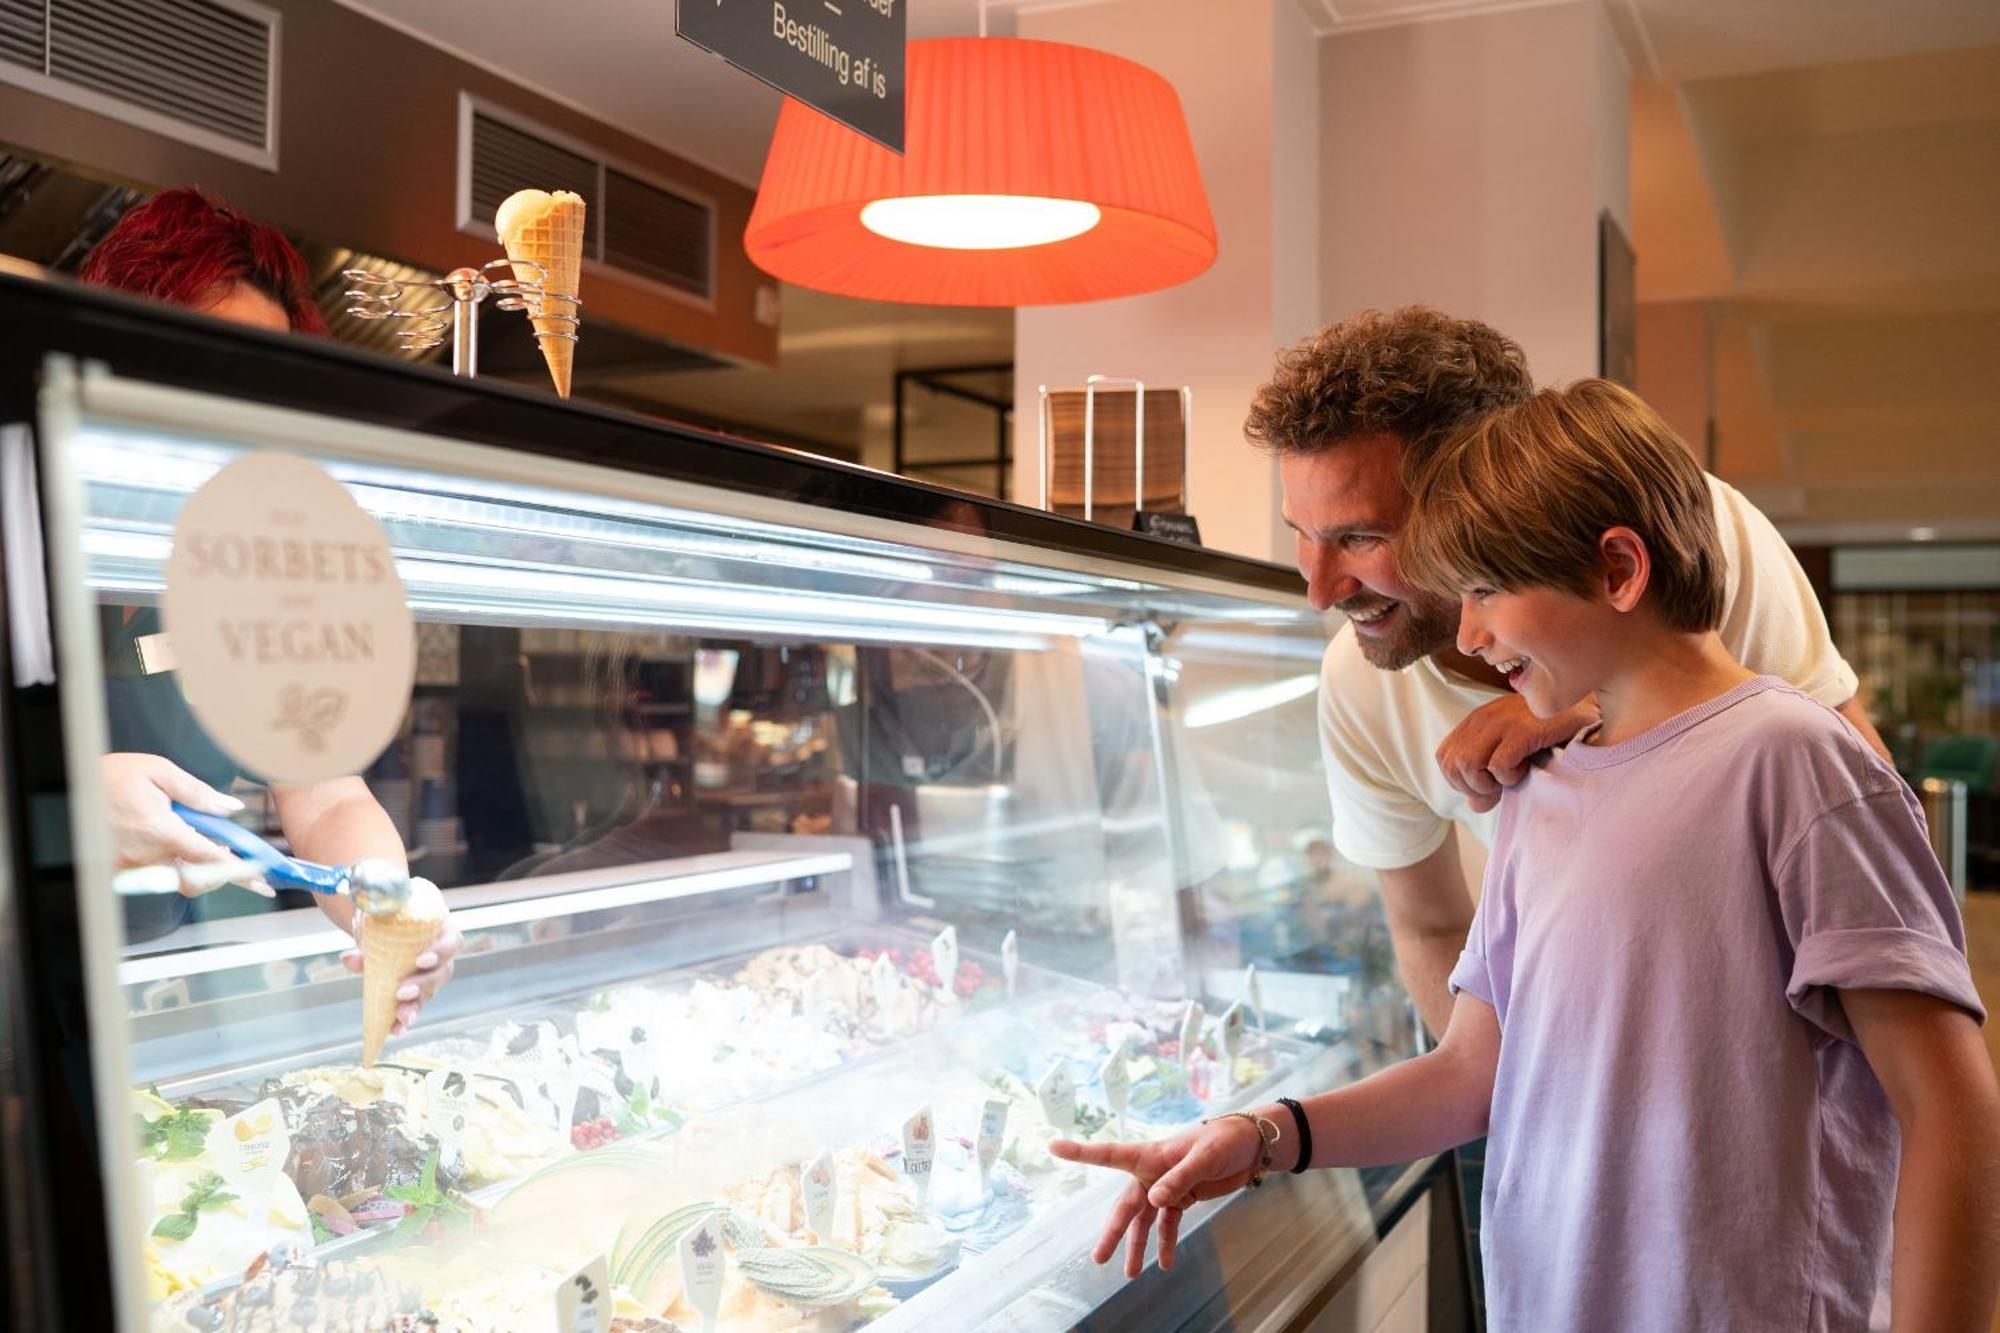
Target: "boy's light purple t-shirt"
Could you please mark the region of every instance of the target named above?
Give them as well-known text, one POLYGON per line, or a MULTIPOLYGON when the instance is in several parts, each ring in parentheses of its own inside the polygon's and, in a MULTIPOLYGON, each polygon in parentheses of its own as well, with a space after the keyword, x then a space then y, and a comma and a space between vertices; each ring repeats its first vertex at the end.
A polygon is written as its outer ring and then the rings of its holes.
POLYGON ((1931 994, 1983 1017, 1964 956, 1963 926, 1908 788, 1833 711, 1771 677, 1760 677, 1615 747, 1572 743, 1503 800, 1481 906, 1451 984, 1494 1007, 1502 1029, 1481 1205, 1489 1324, 1494 1333, 1688 1333, 1692 1330, 1864 1331, 1886 1255, 1898 1160, 1898 1127, 1833 993, 1840 988, 1901 988, 1931 994))

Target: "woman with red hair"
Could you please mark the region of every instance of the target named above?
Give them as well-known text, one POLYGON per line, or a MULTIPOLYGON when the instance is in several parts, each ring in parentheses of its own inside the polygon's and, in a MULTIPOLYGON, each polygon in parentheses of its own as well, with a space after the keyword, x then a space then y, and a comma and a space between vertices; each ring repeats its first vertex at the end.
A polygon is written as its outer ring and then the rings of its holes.
MULTIPOLYGON (((156 611, 141 607, 109 630, 107 673, 111 750, 103 762, 114 848, 120 867, 230 860, 229 852, 195 832, 173 813, 171 802, 226 817, 243 806, 226 792, 241 771, 196 722, 172 674, 171 657, 156 611)), ((147 296, 274 332, 326 333, 305 261, 279 230, 245 217, 194 189, 171 189, 130 210, 92 251, 78 274, 82 281, 147 296)), ((391 820, 360 776, 348 776, 304 785, 272 785, 272 801, 293 854, 334 865, 372 858, 403 868, 407 854, 391 820)), ((398 1032, 414 1021, 418 1009, 450 976, 461 936, 449 924, 399 989, 398 1032)), ((183 898, 127 899, 127 935, 136 941, 171 931, 189 916, 183 898)), ((324 912, 352 934, 357 926, 352 903, 344 898, 316 895, 324 912)), ((344 960, 359 971, 357 951, 344 960)))
POLYGON ((119 289, 277 331, 324 334, 328 327, 314 297, 309 271, 299 253, 278 229, 245 217, 193 188, 170 189, 131 209, 88 256, 78 275, 86 283, 119 289))

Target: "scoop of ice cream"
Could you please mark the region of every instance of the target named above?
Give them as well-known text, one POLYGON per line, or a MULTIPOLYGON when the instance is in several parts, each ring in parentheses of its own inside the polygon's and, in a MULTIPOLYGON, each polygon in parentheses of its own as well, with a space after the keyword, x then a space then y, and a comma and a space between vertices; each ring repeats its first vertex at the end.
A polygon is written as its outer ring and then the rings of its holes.
POLYGON ((399 910, 402 915, 414 918, 430 920, 441 919, 446 913, 445 903, 440 890, 432 881, 419 877, 412 877, 409 882, 408 898, 399 910))
POLYGON ((582 202, 581 196, 569 191, 549 192, 537 189, 525 189, 516 192, 503 201, 496 211, 494 224, 496 233, 503 243, 517 227, 537 217, 546 209, 565 202, 582 202))
POLYGON ((502 202, 496 211, 494 225, 497 235, 504 241, 519 220, 537 213, 552 203, 552 197, 548 192, 537 189, 523 189, 515 192, 502 202))

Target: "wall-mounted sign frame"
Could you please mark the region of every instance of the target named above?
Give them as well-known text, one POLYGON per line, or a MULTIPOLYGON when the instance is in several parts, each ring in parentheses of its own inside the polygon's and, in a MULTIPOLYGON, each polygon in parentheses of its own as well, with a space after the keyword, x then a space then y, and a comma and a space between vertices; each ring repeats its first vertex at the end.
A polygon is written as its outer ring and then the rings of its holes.
POLYGON ((905 54, 908 0, 676 0, 676 34, 899 154, 905 150, 905 54))

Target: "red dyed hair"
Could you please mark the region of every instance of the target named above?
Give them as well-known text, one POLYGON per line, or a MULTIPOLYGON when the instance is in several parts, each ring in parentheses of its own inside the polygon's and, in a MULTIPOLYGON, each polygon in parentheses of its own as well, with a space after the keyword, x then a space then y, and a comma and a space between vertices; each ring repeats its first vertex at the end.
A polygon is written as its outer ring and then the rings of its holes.
POLYGON ((309 272, 300 254, 278 229, 244 217, 192 187, 164 191, 130 210, 90 253, 77 275, 84 281, 194 308, 205 308, 233 284, 244 284, 271 299, 285 311, 294 332, 323 335, 328 329, 313 293, 309 272))

